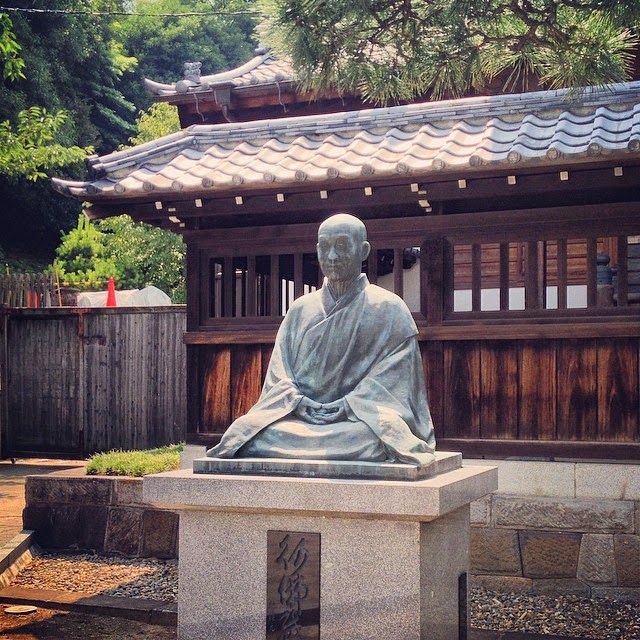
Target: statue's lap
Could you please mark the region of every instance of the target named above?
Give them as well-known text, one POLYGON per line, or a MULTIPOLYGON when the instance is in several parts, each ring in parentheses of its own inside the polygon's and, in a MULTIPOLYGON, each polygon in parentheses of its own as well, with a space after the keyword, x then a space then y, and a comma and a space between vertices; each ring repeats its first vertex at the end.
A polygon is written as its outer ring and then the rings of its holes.
POLYGON ((298 418, 287 417, 268 426, 256 435, 237 452, 236 457, 266 457, 297 458, 325 460, 382 461, 386 460, 387 456, 379 439, 363 421, 343 421, 325 425, 310 424, 298 418))

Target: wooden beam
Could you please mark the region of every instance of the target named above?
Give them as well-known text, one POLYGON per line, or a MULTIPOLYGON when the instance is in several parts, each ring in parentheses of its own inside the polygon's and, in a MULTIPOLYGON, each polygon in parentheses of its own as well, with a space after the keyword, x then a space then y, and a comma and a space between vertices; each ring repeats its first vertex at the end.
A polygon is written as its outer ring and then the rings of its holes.
POLYGON ((603 460, 636 461, 640 460, 640 445, 636 442, 595 442, 527 440, 484 439, 474 438, 438 438, 437 443, 440 450, 461 451, 465 457, 485 457, 499 459, 510 457, 542 458, 550 460, 572 458, 603 460))
POLYGON ((410 185, 415 182, 428 191, 429 201, 434 204, 440 201, 481 199, 489 202, 516 194, 520 196, 537 196, 545 194, 562 196, 571 193, 635 190, 640 179, 640 165, 625 165, 623 176, 615 177, 610 162, 600 162, 595 166, 572 163, 571 181, 557 181, 557 167, 539 168, 522 168, 517 174, 517 185, 509 185, 505 177, 514 173, 512 168, 474 174, 470 177, 453 174, 444 178, 431 173, 409 177, 404 181, 393 178, 342 181, 338 180, 320 182, 312 188, 300 189, 300 185, 278 185, 269 190, 233 192, 209 192, 205 189, 189 194, 189 198, 174 192, 145 195, 146 202, 138 195, 111 201, 99 196, 89 209, 90 218, 98 218, 127 213, 136 219, 153 219, 158 221, 169 216, 166 206, 161 212, 156 209, 155 202, 159 200, 176 208, 172 214, 182 218, 201 215, 218 216, 238 214, 234 197, 241 194, 246 201, 241 213, 297 212, 302 210, 369 207, 375 205, 413 203, 419 208, 418 201, 423 197, 411 191, 410 185), (275 192, 285 192, 287 197, 285 203, 276 203, 275 192), (374 187, 374 197, 369 197, 363 193, 366 186, 374 187), (457 184, 461 176, 466 178, 467 187, 461 190, 457 184), (322 202, 319 195, 321 190, 327 190, 328 198, 322 202), (203 207, 198 209, 194 202, 196 198, 202 199, 203 207), (318 206, 316 200, 324 203, 329 206, 318 206))
POLYGON ((500 243, 499 252, 499 268, 500 308, 503 312, 509 309, 509 242, 504 242, 500 243))

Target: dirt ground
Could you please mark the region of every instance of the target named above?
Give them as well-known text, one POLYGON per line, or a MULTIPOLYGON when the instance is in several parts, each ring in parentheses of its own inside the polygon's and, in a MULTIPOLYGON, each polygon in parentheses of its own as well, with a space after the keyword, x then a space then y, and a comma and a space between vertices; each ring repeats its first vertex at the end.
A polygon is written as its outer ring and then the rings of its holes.
POLYGON ((39 608, 35 613, 18 615, 5 613, 3 605, 0 611, 0 640, 163 640, 177 640, 176 628, 142 623, 121 618, 83 614, 43 609, 39 608))

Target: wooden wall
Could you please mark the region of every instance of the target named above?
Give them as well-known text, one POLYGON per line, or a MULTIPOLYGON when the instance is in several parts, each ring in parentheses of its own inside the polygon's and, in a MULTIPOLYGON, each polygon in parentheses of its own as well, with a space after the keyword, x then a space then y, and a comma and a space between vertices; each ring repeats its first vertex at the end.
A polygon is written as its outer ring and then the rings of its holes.
MULTIPOLYGON (((535 209, 365 220, 373 250, 366 270, 373 283, 378 273, 376 251, 391 251, 394 256, 392 276, 394 293, 404 297, 403 249, 420 246, 418 295, 419 310, 414 312, 423 351, 428 395, 441 448, 476 455, 640 459, 640 308, 629 294, 628 254, 640 231, 636 204, 612 203, 605 205, 560 206, 535 209), (619 262, 616 302, 610 285, 597 283, 597 251, 606 250, 619 262), (471 311, 456 310, 453 293, 460 288, 470 288, 471 311), (573 284, 582 284, 586 295, 580 309, 570 306, 568 291, 573 284), (483 309, 483 293, 489 288, 499 288, 499 309, 483 309), (510 293, 520 285, 524 290, 524 305, 511 304, 510 293), (550 284, 556 288, 557 301, 546 294, 550 284)), ((189 311, 187 335, 189 376, 189 440, 215 443, 233 420, 247 410, 258 397, 283 305, 277 297, 283 279, 300 296, 305 282, 305 254, 312 251, 318 229, 314 223, 223 230, 195 230, 188 233, 189 311), (269 256, 272 302, 269 314, 256 313, 257 286, 238 288, 233 277, 255 282, 263 257, 269 256), (212 313, 211 295, 229 298, 225 308, 234 312, 212 313), (232 304, 237 290, 246 301, 244 307, 232 304), (221 273, 212 271, 211 262, 220 265, 221 273), (294 266, 287 272, 284 258, 294 266)))
MULTIPOLYGON (((502 339, 498 340, 472 339, 447 340, 427 339, 421 341, 427 391, 440 448, 460 450, 469 455, 613 458, 620 459, 640 459, 640 337, 615 338, 502 339)), ((190 346, 199 371, 190 379, 202 381, 202 386, 192 397, 194 413, 189 422, 191 428, 199 424, 199 435, 212 443, 225 431, 231 421, 244 413, 258 398, 271 350, 270 344, 222 344, 190 346)))
POLYGON ((151 309, 68 309, 24 310, 7 312, 7 424, 5 428, 6 451, 2 455, 28 452, 82 455, 114 448, 141 449, 184 440, 186 423, 186 349, 182 341, 186 315, 183 306, 151 309))

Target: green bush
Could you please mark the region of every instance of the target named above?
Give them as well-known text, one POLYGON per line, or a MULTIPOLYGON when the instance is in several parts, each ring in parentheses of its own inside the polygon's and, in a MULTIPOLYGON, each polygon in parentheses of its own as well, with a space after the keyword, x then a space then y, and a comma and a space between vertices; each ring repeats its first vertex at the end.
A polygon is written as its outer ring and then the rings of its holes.
POLYGON ((86 470, 87 475, 100 475, 141 477, 148 474, 174 470, 179 467, 180 453, 184 449, 184 444, 175 444, 153 449, 141 451, 130 451, 116 450, 104 453, 99 453, 92 456, 89 461, 86 470))

